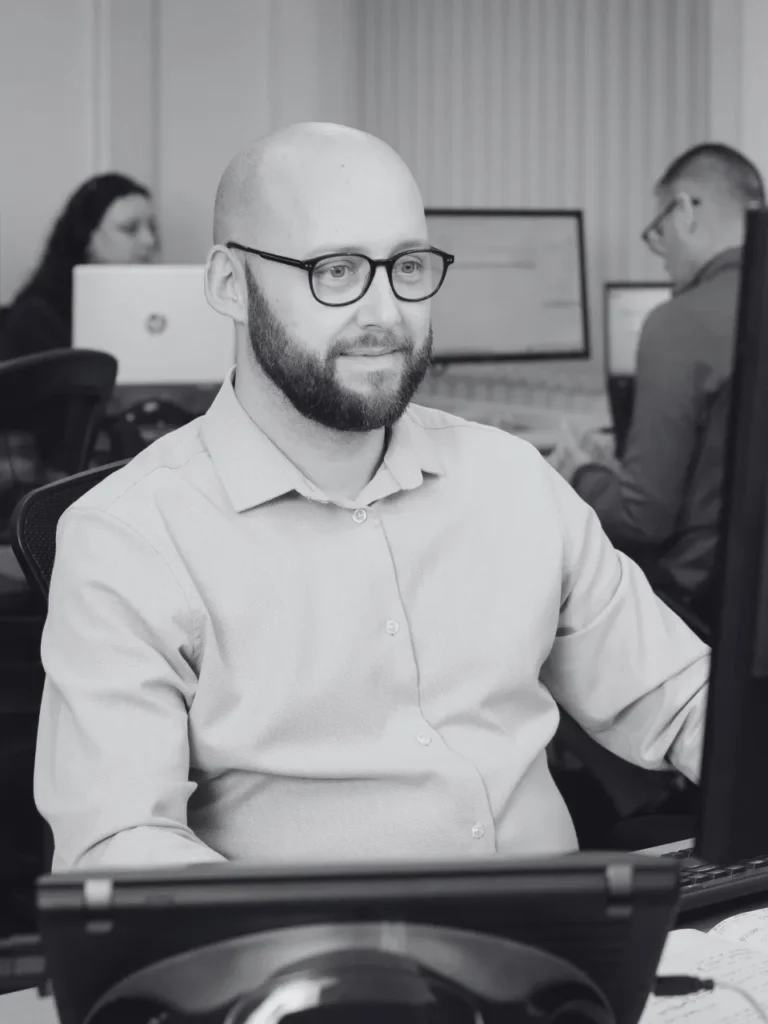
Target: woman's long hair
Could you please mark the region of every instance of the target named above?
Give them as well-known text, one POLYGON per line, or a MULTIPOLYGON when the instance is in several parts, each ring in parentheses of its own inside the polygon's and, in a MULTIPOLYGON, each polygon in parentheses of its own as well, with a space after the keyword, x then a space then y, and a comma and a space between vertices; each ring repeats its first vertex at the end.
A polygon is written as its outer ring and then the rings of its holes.
POLYGON ((67 324, 71 322, 72 300, 72 271, 75 266, 88 261, 88 248, 91 237, 109 207, 116 199, 129 195, 137 194, 150 197, 149 189, 124 175, 109 173, 93 177, 80 186, 69 199, 54 225, 47 242, 41 261, 29 280, 17 295, 15 301, 32 295, 39 296, 52 306, 67 324))

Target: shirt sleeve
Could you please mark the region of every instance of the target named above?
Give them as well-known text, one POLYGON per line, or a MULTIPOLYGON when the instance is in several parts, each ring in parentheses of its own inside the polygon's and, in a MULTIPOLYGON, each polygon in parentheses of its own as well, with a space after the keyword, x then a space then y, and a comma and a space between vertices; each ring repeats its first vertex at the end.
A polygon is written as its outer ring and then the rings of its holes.
POLYGON ((585 466, 574 476, 573 487, 597 513, 606 532, 614 541, 657 545, 668 539, 674 528, 684 499, 684 490, 693 458, 704 396, 699 367, 691 351, 691 341, 697 329, 695 318, 684 310, 665 304, 652 312, 645 323, 639 345, 633 416, 621 468, 618 472, 599 466, 585 466))
POLYGON ((170 865, 225 860, 220 854, 202 843, 187 826, 187 802, 196 785, 189 781, 188 711, 196 689, 194 616, 186 594, 165 560, 148 542, 115 516, 100 510, 74 508, 62 516, 41 651, 46 675, 39 722, 34 781, 35 799, 40 813, 50 824, 55 842, 54 871, 95 867, 170 865))
POLYGON ((618 756, 648 769, 662 769, 671 764, 695 783, 699 780, 711 651, 653 592, 640 568, 611 545, 595 514, 554 470, 546 466, 563 523, 564 563, 560 618, 556 639, 542 671, 542 680, 560 705, 595 739, 618 756))

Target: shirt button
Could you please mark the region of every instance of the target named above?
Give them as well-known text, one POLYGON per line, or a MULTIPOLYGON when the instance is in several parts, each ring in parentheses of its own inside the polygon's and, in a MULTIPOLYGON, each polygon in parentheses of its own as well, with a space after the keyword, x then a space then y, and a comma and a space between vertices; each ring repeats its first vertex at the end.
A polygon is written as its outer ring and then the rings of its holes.
POLYGON ((430 745, 431 741, 431 736, 424 732, 420 732, 416 734, 416 738, 419 743, 426 746, 430 745))
POLYGON ((352 519, 357 523, 362 523, 366 521, 367 517, 367 511, 364 509, 357 509, 353 512, 352 519))
POLYGON ((399 626, 398 622, 393 619, 389 619, 386 624, 386 628, 387 632, 391 635, 395 635, 399 630, 399 626))
POLYGON ((481 839, 485 834, 485 828, 479 824, 475 824, 472 828, 472 834, 473 838, 477 839, 481 839))

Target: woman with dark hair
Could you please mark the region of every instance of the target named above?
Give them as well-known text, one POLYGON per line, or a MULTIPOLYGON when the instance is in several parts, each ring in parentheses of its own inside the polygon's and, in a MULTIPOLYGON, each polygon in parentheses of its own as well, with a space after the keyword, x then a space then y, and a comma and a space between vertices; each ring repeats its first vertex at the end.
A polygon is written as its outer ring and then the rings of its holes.
POLYGON ((130 263, 149 262, 154 258, 159 244, 151 195, 145 186, 121 174, 109 173, 90 178, 72 195, 55 223, 39 265, 6 312, 0 330, 0 358, 7 359, 71 345, 72 281, 73 267, 83 263, 130 263))

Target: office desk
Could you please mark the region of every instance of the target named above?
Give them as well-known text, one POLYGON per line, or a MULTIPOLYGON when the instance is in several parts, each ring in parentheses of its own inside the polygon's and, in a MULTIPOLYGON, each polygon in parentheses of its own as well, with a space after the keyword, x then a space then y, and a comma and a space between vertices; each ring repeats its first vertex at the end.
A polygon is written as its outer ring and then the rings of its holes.
MULTIPOLYGON (((0 1024, 58 1024, 58 1018, 52 997, 40 997, 36 989, 28 989, 18 992, 0 996, 0 1024)), ((706 932, 724 918, 748 911, 768 907, 768 897, 760 900, 744 900, 730 904, 722 911, 714 914, 706 913, 700 917, 692 915, 688 918, 682 917, 676 927, 697 928, 706 932)))
MULTIPOLYGON (((613 452, 614 442, 612 430, 603 426, 605 418, 600 412, 589 414, 568 412, 563 410, 502 402, 472 401, 465 399, 449 399, 444 396, 417 393, 412 400, 417 404, 436 407, 472 420, 497 426, 526 440, 546 456, 555 448, 560 438, 560 417, 575 416, 582 426, 591 425, 593 443, 607 452, 613 452)), ((221 385, 138 384, 116 386, 107 408, 107 416, 115 416, 140 403, 147 401, 171 402, 195 417, 206 413, 221 385)))
POLYGON ((219 389, 220 384, 210 385, 139 384, 141 385, 116 385, 107 408, 107 415, 117 415, 138 403, 151 400, 171 402, 188 412, 193 416, 198 416, 207 411, 219 389))

